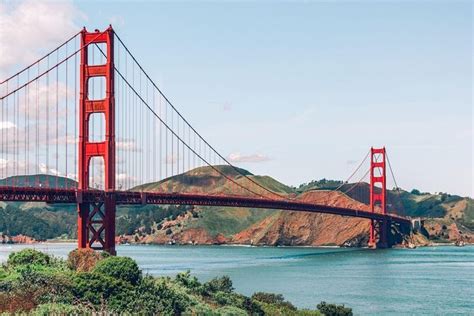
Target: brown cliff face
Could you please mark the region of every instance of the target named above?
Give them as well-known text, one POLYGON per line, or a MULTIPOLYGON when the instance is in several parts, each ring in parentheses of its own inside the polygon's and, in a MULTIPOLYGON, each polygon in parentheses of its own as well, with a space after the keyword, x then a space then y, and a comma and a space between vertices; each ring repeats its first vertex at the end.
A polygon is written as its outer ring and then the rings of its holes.
MULTIPOLYGON (((369 226, 369 222, 364 219, 344 217, 329 214, 296 212, 279 211, 272 215, 233 236, 230 242, 241 244, 268 245, 310 246, 337 245, 362 245, 366 243, 369 226)), ((311 191, 302 195, 299 199, 305 202, 321 203, 323 202, 335 206, 356 208, 362 210, 366 209, 365 205, 353 200, 338 192, 318 191, 311 191)))
MULTIPOLYGON (((327 214, 283 211, 273 211, 261 220, 253 223, 244 229, 226 237, 222 234, 212 235, 205 229, 201 227, 198 228, 188 224, 200 220, 184 214, 176 220, 163 223, 162 230, 151 236, 142 237, 136 242, 145 243, 209 244, 231 244, 303 246, 318 246, 331 245, 362 246, 366 245, 368 237, 369 221, 364 219, 345 217, 327 214)), ((367 210, 367 206, 354 200, 339 192, 323 191, 310 191, 299 196, 298 200, 310 203, 319 203, 342 207, 349 207, 362 210, 367 210)), ((242 218, 242 209, 233 209, 228 212, 235 213, 235 218, 242 218)))

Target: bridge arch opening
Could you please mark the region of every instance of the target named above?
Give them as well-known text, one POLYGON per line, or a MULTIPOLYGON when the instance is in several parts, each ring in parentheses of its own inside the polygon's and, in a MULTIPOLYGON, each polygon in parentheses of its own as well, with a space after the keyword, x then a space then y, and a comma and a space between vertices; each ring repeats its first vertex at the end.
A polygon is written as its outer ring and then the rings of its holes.
POLYGON ((98 112, 94 112, 96 113, 91 113, 89 117, 88 128, 88 141, 91 142, 101 142, 105 141, 106 120, 105 115, 104 113, 98 112))
POLYGON ((87 95, 88 100, 94 101, 99 100, 104 100, 106 96, 106 77, 104 76, 93 76, 95 77, 90 77, 88 80, 88 97, 87 95))
POLYGON ((98 157, 91 157, 89 164, 89 188, 93 189, 104 190, 105 186, 105 165, 104 160, 102 157, 96 156, 98 157))

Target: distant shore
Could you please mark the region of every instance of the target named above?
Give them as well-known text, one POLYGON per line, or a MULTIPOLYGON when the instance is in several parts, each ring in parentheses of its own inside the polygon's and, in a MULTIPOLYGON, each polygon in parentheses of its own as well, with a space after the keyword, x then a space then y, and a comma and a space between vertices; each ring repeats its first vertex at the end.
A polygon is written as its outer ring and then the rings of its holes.
MULTIPOLYGON (((322 245, 318 246, 306 245, 280 245, 276 246, 270 245, 261 245, 239 244, 178 244, 156 243, 118 243, 118 245, 144 245, 177 246, 213 246, 236 247, 264 247, 273 248, 271 247, 280 248, 329 248, 327 249, 336 248, 353 248, 364 249, 368 247, 347 247, 335 245, 322 245)), ((0 242, 0 244, 6 245, 9 244, 17 244, 21 245, 36 244, 74 244, 78 241, 74 239, 58 239, 36 240, 26 236, 20 235, 18 236, 10 237, 9 242, 0 242)), ((420 247, 453 246, 457 246, 455 242, 448 241, 446 242, 431 242, 425 245, 416 245, 415 248, 420 247)), ((408 247, 394 244, 393 249, 411 249, 408 247)), ((465 242, 464 246, 474 245, 474 243, 465 242)))

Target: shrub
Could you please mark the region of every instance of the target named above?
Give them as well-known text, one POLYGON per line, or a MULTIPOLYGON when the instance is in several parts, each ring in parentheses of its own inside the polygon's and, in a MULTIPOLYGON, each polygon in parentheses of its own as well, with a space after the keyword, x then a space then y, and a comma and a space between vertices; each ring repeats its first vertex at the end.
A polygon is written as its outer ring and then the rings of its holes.
POLYGON ((132 259, 128 257, 109 257, 105 259, 98 262, 93 270, 94 273, 106 275, 114 278, 128 282, 133 285, 137 285, 141 278, 141 272, 136 262, 132 259))
POLYGON ((252 299, 256 300, 257 301, 269 304, 287 308, 291 310, 297 310, 297 308, 292 304, 284 299, 283 295, 279 294, 268 293, 262 292, 257 292, 252 295, 252 299))
POLYGON ((34 316, 63 315, 73 315, 88 314, 88 311, 84 307, 76 305, 63 304, 59 303, 48 303, 40 305, 30 313, 34 316))
POLYGON ((233 306, 226 306, 219 308, 216 310, 216 314, 220 316, 247 316, 248 314, 247 312, 237 307, 233 306))
POLYGON ((257 316, 264 316, 265 314, 263 310, 258 301, 252 299, 248 297, 244 297, 243 299, 242 308, 243 308, 248 311, 250 315, 257 316))
POLYGON ((74 275, 73 280, 73 286, 72 291, 75 297, 78 299, 87 301, 94 305, 99 305, 118 296, 122 296, 126 297, 132 294, 131 284, 118 280, 107 275, 91 272, 82 272, 74 275), (127 295, 122 295, 124 293, 127 295))
POLYGON ((65 274, 61 272, 58 273, 55 268, 39 265, 20 265, 15 268, 10 275, 9 279, 0 282, 0 311, 8 311, 12 312, 23 311, 29 311, 40 304, 50 302, 67 303, 71 302, 73 298, 70 292, 71 286, 70 278, 65 274))
POLYGON ((351 308, 348 308, 343 305, 329 304, 323 301, 321 303, 317 305, 317 309, 322 313, 327 316, 351 316, 353 315, 352 310, 351 308))
POLYGON ((67 263, 68 267, 73 270, 80 272, 88 272, 92 270, 98 262, 104 258, 108 255, 106 252, 100 253, 91 249, 75 249, 69 253, 67 263))
POLYGON ((39 265, 48 265, 51 260, 50 256, 39 251, 32 249, 25 249, 18 252, 14 252, 9 255, 7 262, 8 266, 14 267, 16 266, 32 264, 39 265))
POLYGON ((194 290, 200 287, 201 285, 197 278, 195 276, 191 276, 189 269, 188 271, 180 273, 176 276, 176 281, 183 286, 189 289, 194 290))
POLYGON ((231 279, 227 276, 223 276, 221 277, 217 277, 207 282, 202 285, 202 294, 205 295, 209 296, 219 291, 227 293, 231 293, 234 290, 233 285, 231 279))

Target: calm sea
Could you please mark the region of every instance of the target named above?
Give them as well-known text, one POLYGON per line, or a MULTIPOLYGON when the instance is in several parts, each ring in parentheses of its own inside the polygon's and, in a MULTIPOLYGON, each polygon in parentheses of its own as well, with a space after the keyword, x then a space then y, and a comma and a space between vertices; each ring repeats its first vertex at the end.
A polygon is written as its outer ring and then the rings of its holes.
MULTIPOLYGON (((344 304, 352 308, 356 314, 387 315, 474 315, 474 246, 458 247, 446 246, 419 248, 413 250, 403 249, 377 250, 361 249, 270 247, 206 246, 162 246, 120 245, 117 254, 134 258, 144 271, 153 275, 174 275, 179 272, 189 270, 201 280, 204 281, 216 276, 229 275, 237 291, 247 295, 260 291, 279 293, 299 307, 315 308, 316 304, 322 301, 344 304)), ((41 250, 57 256, 66 257, 68 252, 74 248, 76 244, 64 244, 46 243, 35 245, 0 245, 0 262, 6 261, 9 253, 28 247, 41 250)))

